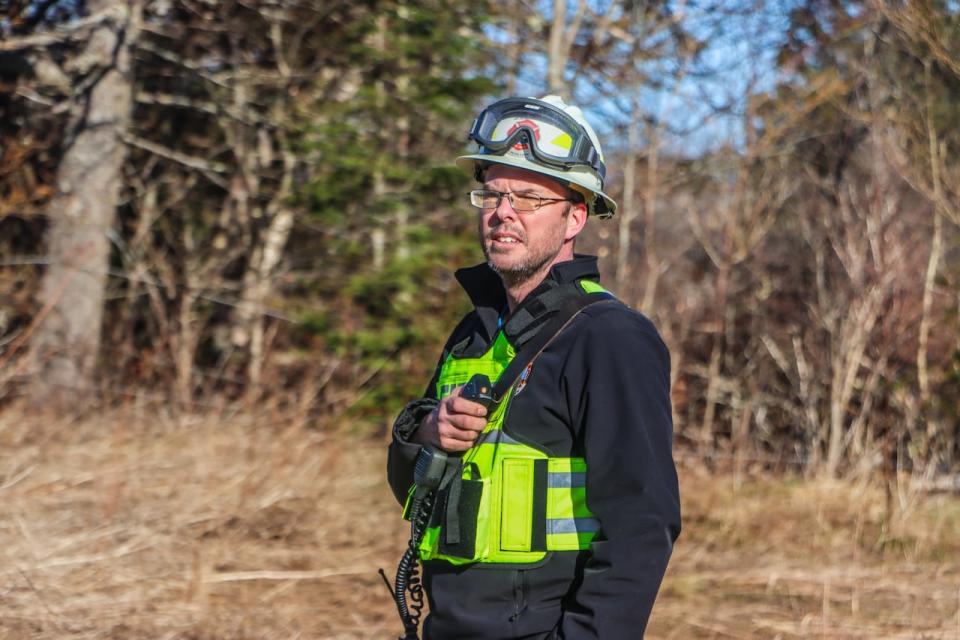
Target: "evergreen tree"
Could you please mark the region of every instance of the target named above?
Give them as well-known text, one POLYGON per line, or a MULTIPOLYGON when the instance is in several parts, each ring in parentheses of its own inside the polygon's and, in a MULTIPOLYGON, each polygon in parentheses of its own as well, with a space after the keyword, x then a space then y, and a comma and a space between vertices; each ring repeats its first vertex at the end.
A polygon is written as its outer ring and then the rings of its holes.
POLYGON ((340 380, 354 392, 334 403, 350 407, 349 418, 363 416, 378 423, 392 415, 398 402, 420 394, 445 332, 466 305, 449 273, 454 265, 470 264, 482 258, 475 246, 475 216, 465 200, 471 180, 452 164, 454 157, 465 151, 466 132, 479 98, 496 85, 476 72, 488 54, 477 44, 488 8, 482 3, 378 2, 375 10, 349 25, 351 66, 343 74, 349 98, 321 96, 305 113, 321 114, 304 122, 297 152, 314 159, 318 174, 300 191, 299 202, 308 212, 309 232, 296 236, 290 249, 296 264, 297 294, 308 309, 301 316, 314 343, 337 368, 340 380))

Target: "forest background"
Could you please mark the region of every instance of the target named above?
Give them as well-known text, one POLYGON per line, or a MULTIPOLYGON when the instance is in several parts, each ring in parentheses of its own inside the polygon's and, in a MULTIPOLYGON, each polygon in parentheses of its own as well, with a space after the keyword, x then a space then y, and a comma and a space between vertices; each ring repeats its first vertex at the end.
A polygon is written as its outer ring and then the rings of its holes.
MULTIPOLYGON (((183 431, 203 434, 206 484, 237 487, 242 504, 253 495, 248 468, 216 480, 207 466, 264 455, 280 474, 264 491, 305 482, 281 473, 291 454, 316 483, 307 494, 325 501, 330 472, 305 457, 333 446, 380 453, 398 407, 421 394, 446 334, 468 307, 451 271, 482 260, 467 194, 471 180, 453 166, 477 110, 498 96, 556 93, 583 107, 601 135, 608 167, 607 191, 621 205, 617 218, 591 221, 578 251, 599 254, 605 286, 653 319, 671 350, 676 451, 710 474, 761 474, 823 482, 843 481, 857 525, 856 546, 883 554, 901 525, 929 504, 915 496, 960 486, 960 252, 960 7, 954 2, 708 0, 703 2, 334 0, 0 0, 0 406, 4 449, 0 491, 35 504, 37 490, 55 501, 75 499, 46 460, 110 460, 120 446, 144 446, 144 433, 166 433, 164 458, 197 445, 183 431), (863 534, 863 518, 878 531, 863 534)), ((269 528, 301 511, 283 493, 244 514, 268 512, 265 535, 236 512, 199 536, 226 538, 231 530, 288 544, 292 530, 269 528)), ((35 632, 61 635, 68 626, 34 577, 8 590, 44 606, 32 618, 7 611, 1 622, 41 619, 35 632)), ((136 451, 96 497, 100 516, 116 517, 142 488, 129 484, 136 451)), ((207 572, 232 573, 195 551, 185 559, 187 603, 209 602, 207 572)), ((955 594, 932 629, 960 629, 960 583, 955 556, 937 569, 955 594)), ((960 525, 955 506, 918 548, 942 559, 960 525)), ((100 550, 104 531, 64 521, 49 534, 62 542, 66 531, 100 550)), ((823 630, 829 629, 829 582, 816 598, 823 630)), ((327 579, 288 566, 280 584, 327 579)), ((8 546, 25 544, 26 505, 8 546)), ((850 616, 868 617, 850 595, 850 616)), ((401 526, 387 549, 401 549, 401 526)), ((210 637, 241 636, 240 627, 210 637)))

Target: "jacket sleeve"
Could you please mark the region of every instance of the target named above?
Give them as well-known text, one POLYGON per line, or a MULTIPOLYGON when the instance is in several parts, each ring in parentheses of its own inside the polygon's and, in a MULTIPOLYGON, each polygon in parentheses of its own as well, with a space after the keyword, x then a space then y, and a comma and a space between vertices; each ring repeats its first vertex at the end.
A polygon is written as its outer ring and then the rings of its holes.
POLYGON ((642 637, 680 528, 680 507, 678 482, 672 455, 672 416, 669 389, 670 354, 651 322, 641 315, 621 307, 597 313, 596 317, 586 319, 582 338, 577 340, 567 361, 563 382, 572 417, 577 425, 587 463, 586 489, 588 507, 601 523, 584 568, 582 583, 568 596, 556 636, 569 639, 601 638, 605 640, 642 637))

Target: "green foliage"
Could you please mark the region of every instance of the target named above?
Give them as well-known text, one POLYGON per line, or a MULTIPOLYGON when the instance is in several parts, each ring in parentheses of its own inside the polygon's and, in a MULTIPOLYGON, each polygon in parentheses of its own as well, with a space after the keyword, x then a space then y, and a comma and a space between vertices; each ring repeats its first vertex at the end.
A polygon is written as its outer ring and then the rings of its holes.
POLYGON ((349 361, 349 376, 341 383, 358 388, 342 408, 351 424, 382 424, 409 398, 419 396, 447 331, 464 309, 464 298, 437 294, 438 282, 449 282, 452 268, 477 259, 471 212, 467 211, 464 195, 471 180, 451 163, 459 155, 479 97, 493 90, 492 82, 469 72, 483 62, 478 35, 489 12, 485 3, 422 0, 415 2, 373 2, 340 37, 352 56, 338 76, 356 84, 346 99, 324 92, 304 110, 295 149, 317 159, 310 180, 297 191, 296 202, 304 207, 312 232, 291 238, 292 253, 312 256, 303 262, 307 282, 301 281, 305 296, 325 308, 323 315, 305 315, 300 339, 319 340, 329 352, 349 361))

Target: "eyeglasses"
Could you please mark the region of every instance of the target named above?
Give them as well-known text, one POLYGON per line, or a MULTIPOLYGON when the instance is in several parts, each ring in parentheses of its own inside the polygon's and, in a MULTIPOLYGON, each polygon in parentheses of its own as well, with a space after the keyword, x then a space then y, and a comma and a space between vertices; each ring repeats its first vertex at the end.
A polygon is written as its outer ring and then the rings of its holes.
POLYGON ((545 204, 550 202, 573 201, 567 198, 554 198, 546 197, 535 194, 522 194, 514 192, 503 192, 485 189, 477 189, 469 192, 471 204, 478 208, 486 210, 493 210, 499 207, 505 195, 512 208, 518 212, 530 212, 538 210, 545 204))

